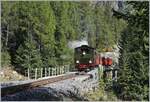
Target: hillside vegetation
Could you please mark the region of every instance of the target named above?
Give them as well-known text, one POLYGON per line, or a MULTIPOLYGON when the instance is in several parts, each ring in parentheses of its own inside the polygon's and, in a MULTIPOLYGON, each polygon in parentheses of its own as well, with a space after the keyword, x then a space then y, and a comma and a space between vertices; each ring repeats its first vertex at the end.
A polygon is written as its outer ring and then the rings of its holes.
POLYGON ((113 47, 117 40, 120 35, 120 33, 124 27, 125 22, 114 17, 112 17, 112 10, 111 12, 113 2, 97 2, 93 3, 88 1, 86 2, 45 2, 47 1, 41 2, 30 2, 26 1, 20 2, 13 2, 3 1, 2 4, 2 66, 13 64, 17 68, 21 69, 23 71, 28 68, 37 68, 54 66, 59 65, 69 64, 73 62, 73 50, 68 47, 68 41, 81 40, 87 40, 90 46, 95 48, 102 52, 104 48, 109 47, 113 47))
MULTIPOLYGON (((148 94, 149 92, 149 67, 149 22, 149 1, 140 1, 124 2, 124 7, 116 10, 113 9, 115 5, 113 1, 97 1, 93 2, 89 1, 82 1, 78 2, 72 1, 44 1, 40 2, 28 1, 2 1, 1 4, 1 50, 1 63, 3 70, 8 66, 14 66, 14 69, 24 74, 25 70, 29 68, 31 69, 52 67, 58 65, 73 64, 74 60, 73 53, 73 49, 68 47, 68 42, 78 40, 87 40, 90 46, 94 47, 99 52, 106 51, 107 48, 112 49, 114 45, 117 45, 120 49, 119 70, 117 82, 113 83, 113 86, 109 86, 113 95, 116 94, 119 99, 124 100, 149 100, 148 94)), ((96 100, 104 100, 101 93, 105 90, 104 86, 91 96, 93 100, 94 94, 96 94, 96 100)), ((112 100, 116 100, 116 97, 112 97, 112 100)))

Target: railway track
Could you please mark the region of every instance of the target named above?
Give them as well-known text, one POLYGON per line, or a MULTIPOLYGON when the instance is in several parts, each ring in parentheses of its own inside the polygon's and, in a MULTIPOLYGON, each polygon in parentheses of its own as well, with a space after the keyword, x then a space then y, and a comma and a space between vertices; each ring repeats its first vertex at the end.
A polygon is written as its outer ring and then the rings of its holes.
POLYGON ((49 78, 45 78, 36 80, 31 82, 23 83, 24 84, 15 85, 4 87, 1 88, 1 97, 5 96, 6 95, 10 95, 15 93, 18 92, 31 89, 42 86, 44 86, 44 85, 56 82, 68 79, 73 78, 77 76, 78 76, 76 72, 74 73, 70 73, 62 75, 54 76, 53 78, 53 76, 49 78))

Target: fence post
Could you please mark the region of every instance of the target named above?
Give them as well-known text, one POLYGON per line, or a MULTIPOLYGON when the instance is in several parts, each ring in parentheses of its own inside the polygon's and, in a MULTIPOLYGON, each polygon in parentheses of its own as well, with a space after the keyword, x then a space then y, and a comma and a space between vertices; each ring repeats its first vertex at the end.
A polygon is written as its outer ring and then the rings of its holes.
POLYGON ((56 76, 57 74, 58 69, 57 71, 58 66, 54 68, 57 68, 55 69, 56 71, 56 76))
POLYGON ((60 73, 60 66, 58 66, 58 71, 57 75, 61 74, 60 73))
POLYGON ((66 66, 67 68, 67 72, 69 72, 69 68, 67 64, 66 66))
POLYGON ((60 68, 60 74, 62 74, 62 65, 60 68))
POLYGON ((63 75, 64 73, 64 67, 62 65, 61 69, 62 67, 62 71, 61 71, 63 75))
POLYGON ((60 66, 58 66, 58 75, 60 75, 60 66))
POLYGON ((55 72, 55 67, 53 67, 52 72, 52 76, 54 76, 55 75, 54 70, 55 72))
POLYGON ((68 69, 66 65, 65 64, 66 70, 67 73, 68 69))
POLYGON ((49 66, 48 71, 49 72, 48 76, 50 76, 50 68, 49 66))
POLYGON ((37 67, 35 70, 35 79, 37 79, 37 67))
POLYGON ((55 75, 57 75, 56 72, 57 74, 57 69, 56 71, 57 67, 55 67, 55 75))
POLYGON ((70 71, 70 67, 71 66, 67 65, 68 73, 70 71))
POLYGON ((45 78, 47 74, 47 72, 46 67, 45 69, 45 78))
POLYGON ((60 67, 60 74, 62 74, 62 67, 60 67))
POLYGON ((55 66, 53 70, 53 74, 55 77, 55 66))
POLYGON ((57 75, 57 67, 55 67, 55 75, 57 75))
POLYGON ((58 66, 57 69, 57 75, 59 75, 59 67, 61 66, 58 66))
POLYGON ((65 71, 68 72, 68 68, 66 64, 65 67, 65 71))
POLYGON ((28 81, 30 78, 30 71, 28 67, 28 81))
POLYGON ((60 68, 60 74, 62 74, 62 65, 60 68))
POLYGON ((61 73, 61 65, 59 68, 59 76, 61 73))
POLYGON ((50 76, 52 76, 52 67, 50 67, 50 76))
POLYGON ((66 72, 68 72, 68 66, 66 64, 66 72))
POLYGON ((41 79, 43 75, 43 68, 41 68, 41 79))
POLYGON ((68 72, 67 71, 66 69, 67 69, 65 65, 64 66, 64 73, 68 72))
POLYGON ((117 82, 117 69, 115 72, 115 79, 117 82))
POLYGON ((64 75, 66 72, 66 68, 67 67, 63 66, 64 71, 63 72, 64 75))
POLYGON ((52 71, 51 75, 53 76, 53 66, 52 68, 51 72, 52 71))

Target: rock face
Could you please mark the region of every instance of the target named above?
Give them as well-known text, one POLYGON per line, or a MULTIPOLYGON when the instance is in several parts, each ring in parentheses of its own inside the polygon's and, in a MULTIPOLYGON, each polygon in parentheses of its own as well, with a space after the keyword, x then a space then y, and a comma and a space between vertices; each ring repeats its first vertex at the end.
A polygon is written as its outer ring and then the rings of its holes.
POLYGON ((92 75, 92 77, 90 76, 80 75, 74 78, 66 80, 61 81, 44 86, 39 88, 25 91, 19 92, 15 94, 2 97, 2 100, 5 101, 88 101, 82 96, 89 91, 95 90, 98 85, 98 79, 100 79, 96 76, 98 76, 98 69, 96 69, 89 72, 88 73, 92 75))

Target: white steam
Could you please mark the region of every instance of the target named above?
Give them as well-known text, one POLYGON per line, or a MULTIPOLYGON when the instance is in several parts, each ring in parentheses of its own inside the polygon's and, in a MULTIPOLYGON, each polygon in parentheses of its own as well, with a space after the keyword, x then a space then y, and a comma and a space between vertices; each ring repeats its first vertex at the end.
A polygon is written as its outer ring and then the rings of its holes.
POLYGON ((76 41, 78 40, 74 41, 70 41, 68 42, 68 46, 73 49, 77 47, 79 47, 83 45, 88 45, 88 42, 86 40, 76 41))

